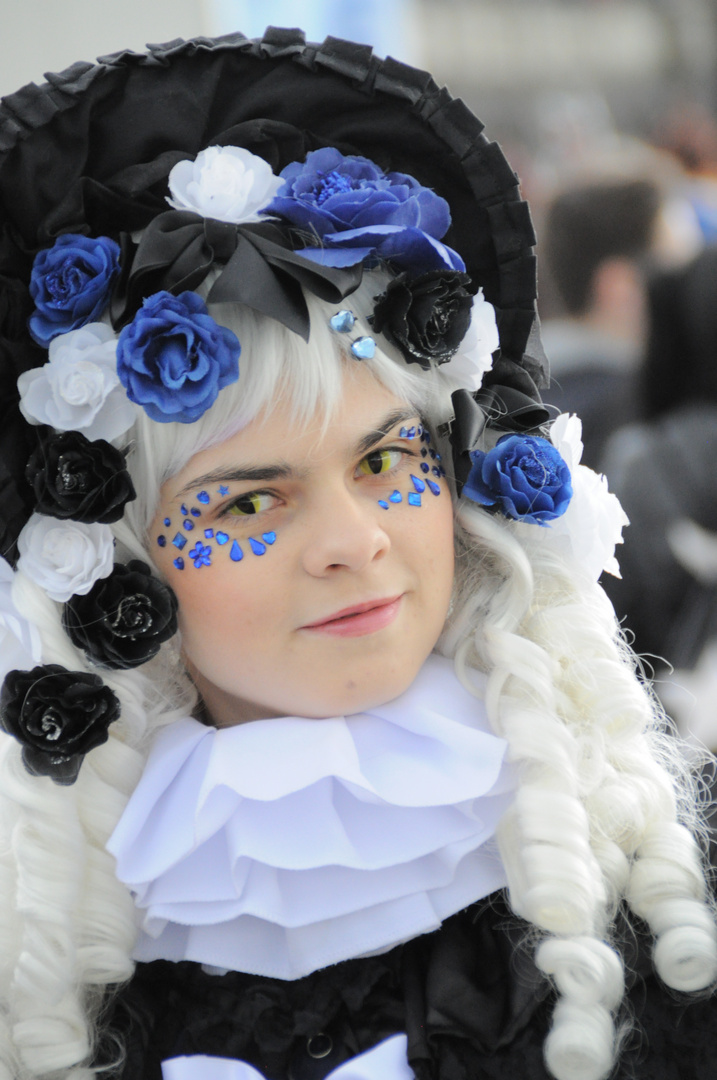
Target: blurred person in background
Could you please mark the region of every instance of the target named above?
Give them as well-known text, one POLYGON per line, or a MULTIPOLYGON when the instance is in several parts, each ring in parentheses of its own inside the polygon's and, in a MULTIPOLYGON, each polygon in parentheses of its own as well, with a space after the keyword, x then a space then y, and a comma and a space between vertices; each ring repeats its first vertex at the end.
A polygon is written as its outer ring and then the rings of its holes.
MULTIPOLYGON (((622 579, 605 584, 619 616, 634 635, 636 652, 652 654, 683 670, 694 668, 717 633, 717 538, 717 478, 713 464, 717 438, 717 373, 714 362, 717 351, 717 247, 708 247, 686 267, 657 275, 648 289, 648 341, 640 381, 640 408, 645 420, 622 429, 609 440, 601 463, 631 522, 620 555, 622 579)), ((717 734, 703 733, 702 738, 717 746, 717 734)))
POLYGON ((647 276, 652 266, 683 261, 699 244, 697 225, 687 205, 666 195, 656 181, 647 178, 623 177, 583 180, 557 194, 547 208, 543 241, 547 266, 566 313, 544 324, 543 342, 551 363, 552 378, 549 399, 561 412, 576 412, 583 420, 584 461, 592 467, 597 466, 607 437, 637 416, 637 373, 643 352, 647 322, 646 311, 647 276))

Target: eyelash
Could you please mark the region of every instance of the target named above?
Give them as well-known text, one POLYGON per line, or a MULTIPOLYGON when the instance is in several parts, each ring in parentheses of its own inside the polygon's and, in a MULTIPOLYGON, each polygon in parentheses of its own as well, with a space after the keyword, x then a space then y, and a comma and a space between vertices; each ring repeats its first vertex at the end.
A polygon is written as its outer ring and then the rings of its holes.
MULTIPOLYGON (((383 478, 390 476, 400 467, 406 457, 416 457, 414 452, 402 446, 390 446, 371 451, 361 459, 356 471, 361 476, 383 478), (389 468, 375 473, 370 467, 366 470, 362 469, 363 464, 380 455, 397 454, 400 458, 389 468)), ((263 498, 274 499, 278 497, 271 491, 259 490, 240 495, 221 511, 219 517, 253 517, 263 512, 273 507, 257 507, 256 503, 263 498), (255 508, 253 513, 243 513, 237 512, 242 503, 251 503, 255 508)))

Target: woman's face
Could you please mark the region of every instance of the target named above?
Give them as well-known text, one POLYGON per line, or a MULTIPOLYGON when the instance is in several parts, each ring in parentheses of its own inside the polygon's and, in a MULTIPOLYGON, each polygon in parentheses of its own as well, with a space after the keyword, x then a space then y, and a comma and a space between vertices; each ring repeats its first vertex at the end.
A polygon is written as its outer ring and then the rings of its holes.
POLYGON ((453 580, 453 511, 449 493, 430 444, 420 434, 420 419, 412 408, 385 389, 359 364, 346 372, 342 400, 324 434, 319 423, 293 423, 285 406, 259 417, 233 437, 194 456, 184 468, 164 485, 149 539, 157 563, 177 595, 184 657, 213 722, 220 726, 276 715, 325 717, 359 712, 398 696, 409 686, 438 639, 446 617, 453 580))

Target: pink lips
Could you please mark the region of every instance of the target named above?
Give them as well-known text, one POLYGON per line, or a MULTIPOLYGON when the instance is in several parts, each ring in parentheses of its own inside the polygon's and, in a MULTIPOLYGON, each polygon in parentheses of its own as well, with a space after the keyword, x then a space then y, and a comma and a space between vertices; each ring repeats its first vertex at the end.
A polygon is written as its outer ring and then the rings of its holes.
POLYGON ((375 632, 389 625, 398 613, 403 594, 396 597, 366 602, 337 612, 327 618, 305 626, 301 629, 342 637, 362 636, 375 632))

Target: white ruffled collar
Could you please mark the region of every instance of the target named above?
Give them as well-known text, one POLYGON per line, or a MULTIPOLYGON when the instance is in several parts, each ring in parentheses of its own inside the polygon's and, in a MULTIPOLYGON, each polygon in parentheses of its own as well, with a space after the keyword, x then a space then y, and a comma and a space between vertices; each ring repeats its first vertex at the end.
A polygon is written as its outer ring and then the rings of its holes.
POLYGON ((368 713, 332 719, 271 718, 219 730, 187 718, 159 731, 145 770, 107 847, 117 860, 117 876, 132 889, 142 918, 136 959, 192 960, 221 968, 292 980, 344 959, 386 950, 400 942, 437 928, 443 919, 505 884, 504 871, 491 842, 497 822, 511 799, 512 783, 503 762, 506 743, 489 732, 482 704, 459 684, 450 661, 432 654, 412 686, 397 699, 368 713))

